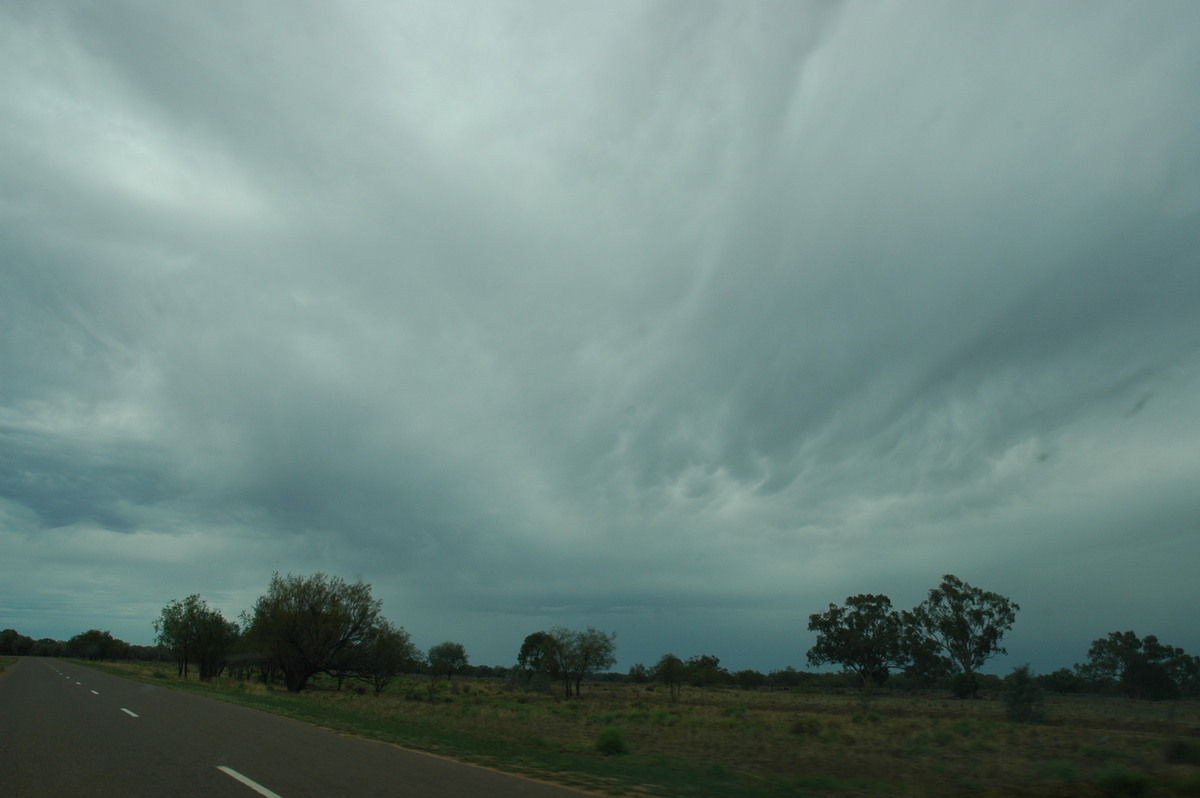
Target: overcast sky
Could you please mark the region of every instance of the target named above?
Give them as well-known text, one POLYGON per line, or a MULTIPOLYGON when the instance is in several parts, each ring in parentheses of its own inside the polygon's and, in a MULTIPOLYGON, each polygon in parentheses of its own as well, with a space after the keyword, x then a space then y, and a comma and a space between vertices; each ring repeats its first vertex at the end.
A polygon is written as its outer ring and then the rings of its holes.
POLYGON ((1126 628, 1200 651, 1200 4, 1193 2, 490 2, 9 2, 0 5, 0 627, 62 639, 93 627, 145 644, 164 604, 195 591, 233 619, 263 593, 274 571, 363 579, 419 646, 461 641, 476 664, 511 665, 525 635, 555 625, 617 632, 618 669, 675 655, 714 654, 730 669, 805 667, 807 616, 858 592, 884 593, 909 608, 948 572, 1022 605, 997 674, 1029 661, 1039 673, 1085 660, 1089 641, 1126 628))

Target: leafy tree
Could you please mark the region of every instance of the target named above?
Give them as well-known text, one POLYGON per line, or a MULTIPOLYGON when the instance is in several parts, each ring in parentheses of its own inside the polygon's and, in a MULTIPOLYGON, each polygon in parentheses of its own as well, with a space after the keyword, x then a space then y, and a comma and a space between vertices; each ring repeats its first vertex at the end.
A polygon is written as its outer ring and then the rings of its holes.
POLYGON ((449 681, 454 671, 460 671, 468 665, 468 657, 462 644, 447 641, 436 645, 429 649, 427 657, 431 673, 435 676, 444 673, 449 681))
POLYGON ((973 587, 953 575, 944 575, 940 585, 930 591, 926 600, 912 610, 901 614, 910 652, 936 651, 964 676, 963 683, 973 685, 975 672, 993 655, 1006 653, 999 643, 1013 624, 1019 605, 1002 595, 973 587))
POLYGON ((768 674, 768 682, 774 686, 791 688, 800 685, 805 677, 798 671, 793 666, 789 665, 783 669, 772 671, 768 674))
POLYGON ((396 627, 386 620, 382 620, 370 629, 363 644, 357 676, 372 685, 376 696, 400 674, 413 667, 418 657, 416 647, 412 644, 409 634, 402 628, 396 627))
POLYGON ((27 656, 34 650, 35 641, 31 638, 21 634, 12 628, 0 631, 0 655, 27 656))
POLYGON ((154 623, 158 643, 172 651, 178 664, 180 675, 186 679, 189 662, 197 663, 201 681, 209 681, 220 673, 224 666, 226 656, 238 638, 239 632, 237 625, 226 621, 218 610, 211 608, 195 593, 183 599, 176 599, 163 608, 159 617, 154 623))
POLYGON ((807 653, 808 662, 815 666, 831 663, 841 664, 847 671, 857 674, 864 690, 887 681, 891 668, 900 668, 909 664, 911 658, 904 643, 903 626, 900 614, 893 610, 890 599, 886 595, 860 594, 848 597, 842 607, 831 604, 826 612, 809 615, 808 630, 817 632, 816 643, 807 653))
POLYGON ((113 637, 109 631, 92 629, 86 632, 75 635, 63 644, 63 649, 66 656, 91 660, 102 660, 123 659, 127 658, 129 644, 122 640, 113 637))
POLYGON ((1200 660, 1186 655, 1183 649, 1163 644, 1153 634, 1140 639, 1133 631, 1109 633, 1108 637, 1095 640, 1089 648, 1089 662, 1076 668, 1082 675, 1102 681, 1115 681, 1125 695, 1137 699, 1161 700, 1180 697, 1195 681, 1194 673, 1200 669, 1200 660))
POLYGON ((697 687, 728 682, 731 678, 727 670, 721 667, 719 658, 714 655, 694 655, 687 660, 685 664, 687 669, 689 682, 697 687))
POLYGON ((627 679, 634 684, 644 684, 651 681, 651 676, 649 671, 643 663, 635 663, 629 670, 627 679))
POLYGON ((380 602, 372 598, 370 586, 360 582, 350 584, 339 578, 318 573, 308 577, 293 575, 282 577, 275 573, 266 594, 258 599, 249 620, 248 636, 266 662, 283 673, 285 684, 289 692, 300 692, 313 675, 331 670, 364 646, 373 630, 380 622, 380 602))
POLYGON ((687 677, 688 671, 687 667, 682 660, 673 654, 667 653, 661 657, 654 669, 656 681, 668 687, 672 702, 677 701, 683 683, 687 677))
POLYGON ((556 638, 550 632, 538 631, 527 636, 523 642, 518 655, 518 667, 523 673, 527 684, 532 683, 538 675, 552 682, 564 681, 564 692, 570 697, 570 681, 564 677, 561 646, 556 638))
POLYGON ((556 626, 550 633, 556 640, 560 654, 560 668, 564 678, 574 685, 574 695, 579 696, 583 679, 590 674, 597 673, 615 665, 615 633, 603 633, 590 626, 585 631, 574 631, 556 626))
POLYGON ((733 679, 738 686, 744 690, 756 690, 767 682, 767 676, 757 670, 749 669, 745 669, 737 672, 733 674, 733 679))

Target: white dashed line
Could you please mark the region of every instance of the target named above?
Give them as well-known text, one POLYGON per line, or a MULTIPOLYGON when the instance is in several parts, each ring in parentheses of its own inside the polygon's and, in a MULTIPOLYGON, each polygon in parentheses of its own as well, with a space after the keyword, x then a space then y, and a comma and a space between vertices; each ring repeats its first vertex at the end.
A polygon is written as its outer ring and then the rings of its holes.
POLYGON ((99 695, 98 691, 92 690, 90 692, 95 695, 99 695))
POLYGON ((130 710, 122 707, 121 711, 126 713, 127 714, 132 717, 139 717, 137 714, 130 710))
POLYGON ((276 793, 266 788, 234 770, 226 766, 217 766, 217 769, 228 775, 266 798, 283 798, 276 793))

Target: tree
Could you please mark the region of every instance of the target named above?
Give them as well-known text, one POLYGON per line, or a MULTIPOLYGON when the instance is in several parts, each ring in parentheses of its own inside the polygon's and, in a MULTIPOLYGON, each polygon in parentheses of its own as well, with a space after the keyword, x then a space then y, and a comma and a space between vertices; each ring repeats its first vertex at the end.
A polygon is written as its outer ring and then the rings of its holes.
POLYGON ((538 674, 561 683, 565 699, 580 695, 582 681, 587 675, 601 671, 615 664, 615 633, 603 633, 590 626, 586 631, 576 631, 554 626, 551 630, 532 633, 525 638, 518 656, 518 666, 525 672, 527 680, 538 674))
POLYGON ((756 670, 750 669, 747 669, 736 672, 732 676, 735 682, 742 690, 755 690, 766 683, 767 677, 762 673, 756 670))
POLYGON ((129 648, 129 644, 122 640, 113 637, 109 631, 92 629, 86 632, 75 635, 63 644, 63 649, 66 656, 90 660, 119 659, 126 659, 129 648))
POLYGON ((1007 653, 1000 645, 1000 641, 1013 624, 1019 605, 1002 595, 973 587, 953 575, 944 575, 940 585, 930 591, 926 600, 912 610, 901 614, 910 649, 918 651, 925 647, 939 652, 944 659, 959 671, 968 692, 974 693, 975 673, 993 655, 1007 653))
POLYGON ((154 625, 157 643, 171 650, 177 661, 180 676, 186 678, 190 661, 198 666, 200 681, 209 681, 223 670, 226 656, 238 639, 239 631, 237 625, 226 621, 219 611, 210 607, 197 593, 182 599, 176 599, 164 607, 154 625))
POLYGON ((430 671, 435 677, 444 672, 449 682, 453 672, 461 670, 468 665, 468 657, 462 644, 447 641, 429 648, 427 658, 429 663, 430 671))
POLYGON ((570 680, 564 680, 561 647, 557 639, 550 632, 540 631, 528 635, 523 642, 518 655, 518 667, 524 672, 526 684, 532 684, 538 675, 552 682, 565 681, 564 692, 570 697, 570 680))
POLYGON ((864 690, 885 682, 890 674, 890 669, 904 667, 911 661, 903 639, 903 624, 900 614, 893 610, 890 599, 886 595, 860 594, 848 597, 842 607, 831 604, 826 612, 809 615, 808 631, 817 632, 816 643, 807 653, 808 662, 815 666, 831 663, 840 664, 845 670, 857 674, 864 690))
POLYGON ((287 690, 299 693, 313 675, 331 670, 356 650, 364 646, 372 631, 380 622, 380 602, 372 598, 370 586, 360 582, 349 584, 340 578, 318 573, 308 577, 293 575, 283 577, 275 573, 266 594, 258 599, 249 620, 248 636, 267 662, 282 671, 287 690))
POLYGON ((656 681, 668 687, 672 702, 677 701, 681 687, 688 673, 687 667, 681 659, 670 652, 661 657, 654 669, 656 681))
POLYGON ((34 649, 35 641, 31 638, 21 634, 12 628, 0 631, 0 655, 8 655, 25 656, 30 654, 34 649))
POLYGON ((615 664, 615 633, 603 633, 590 626, 584 631, 572 631, 558 626, 550 631, 558 645, 560 653, 560 669, 565 678, 569 680, 567 694, 569 698, 569 686, 573 683, 575 696, 580 696, 581 682, 587 675, 599 672, 611 667, 615 664))
POLYGON ((371 684, 377 696, 398 675, 413 666, 418 656, 416 648, 412 643, 409 634, 402 628, 396 627, 386 620, 382 620, 371 628, 364 641, 358 671, 358 677, 371 684))
POLYGON ((687 669, 689 682, 696 687, 726 682, 730 680, 729 672, 720 666, 720 659, 714 655, 694 655, 687 660, 685 664, 687 669))
POLYGON ((1108 637, 1095 640, 1089 648, 1089 662, 1076 668, 1082 675, 1103 681, 1116 681, 1125 695, 1137 699, 1158 700, 1176 698, 1185 692, 1195 680, 1193 674, 1200 665, 1200 659, 1186 655, 1183 649, 1160 643, 1155 635, 1150 635, 1140 639, 1131 631, 1109 633, 1108 637))

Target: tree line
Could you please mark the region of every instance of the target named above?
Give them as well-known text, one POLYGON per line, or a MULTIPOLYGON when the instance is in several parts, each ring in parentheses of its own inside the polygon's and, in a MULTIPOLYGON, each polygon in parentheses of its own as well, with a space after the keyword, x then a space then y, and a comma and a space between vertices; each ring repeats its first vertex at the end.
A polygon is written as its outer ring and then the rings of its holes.
MULTIPOLYGON (((863 689, 886 683, 892 670, 901 670, 912 679, 926 683, 948 679, 950 688, 959 698, 975 695, 979 689, 978 670, 989 658, 1007 651, 999 644, 1013 625, 1020 606, 1003 595, 971 586, 949 573, 921 604, 908 611, 895 611, 887 595, 863 594, 848 597, 842 606, 830 604, 826 611, 809 615, 808 630, 816 633, 816 644, 806 653, 810 665, 837 664, 856 676, 863 689)), ((1132 631, 1112 633, 1091 643, 1087 662, 1037 678, 1038 683, 1057 692, 1118 692, 1131 698, 1158 699, 1200 696, 1200 657, 1188 655, 1180 648, 1160 643, 1154 635, 1140 638, 1132 631)), ((1016 669, 1020 679, 1033 679, 1026 666, 1016 669)))
MULTIPOLYGON (((154 622, 157 646, 134 646, 94 628, 64 641, 34 640, 11 629, 0 630, 0 655, 152 660, 170 657, 184 678, 193 670, 205 682, 225 673, 282 684, 291 692, 303 691, 319 673, 334 679, 340 689, 347 680, 365 682, 378 694, 400 675, 422 673, 449 680, 456 675, 503 677, 526 689, 556 690, 565 698, 578 697, 585 678, 661 684, 676 699, 684 686, 730 685, 748 689, 828 684, 837 674, 812 674, 789 667, 766 674, 751 670, 729 673, 714 655, 695 655, 685 660, 669 652, 651 667, 635 663, 626 675, 608 672, 615 663, 615 633, 554 627, 528 635, 518 650, 514 667, 472 666, 462 644, 447 641, 420 652, 404 629, 385 619, 369 585, 319 573, 309 576, 274 574, 266 592, 234 623, 196 594, 169 602, 154 622)), ((993 656, 1007 652, 1000 644, 1013 625, 1020 606, 1007 597, 969 585, 953 575, 946 575, 917 607, 897 611, 885 594, 858 594, 809 617, 808 630, 817 633, 806 659, 811 666, 837 665, 865 691, 882 686, 898 671, 907 687, 946 686, 960 698, 975 695, 986 680, 978 671, 993 656)), ((1055 692, 1106 692, 1153 700, 1200 696, 1200 659, 1155 638, 1117 631, 1091 642, 1087 662, 1033 678, 1026 666, 1010 675, 1055 692)))

